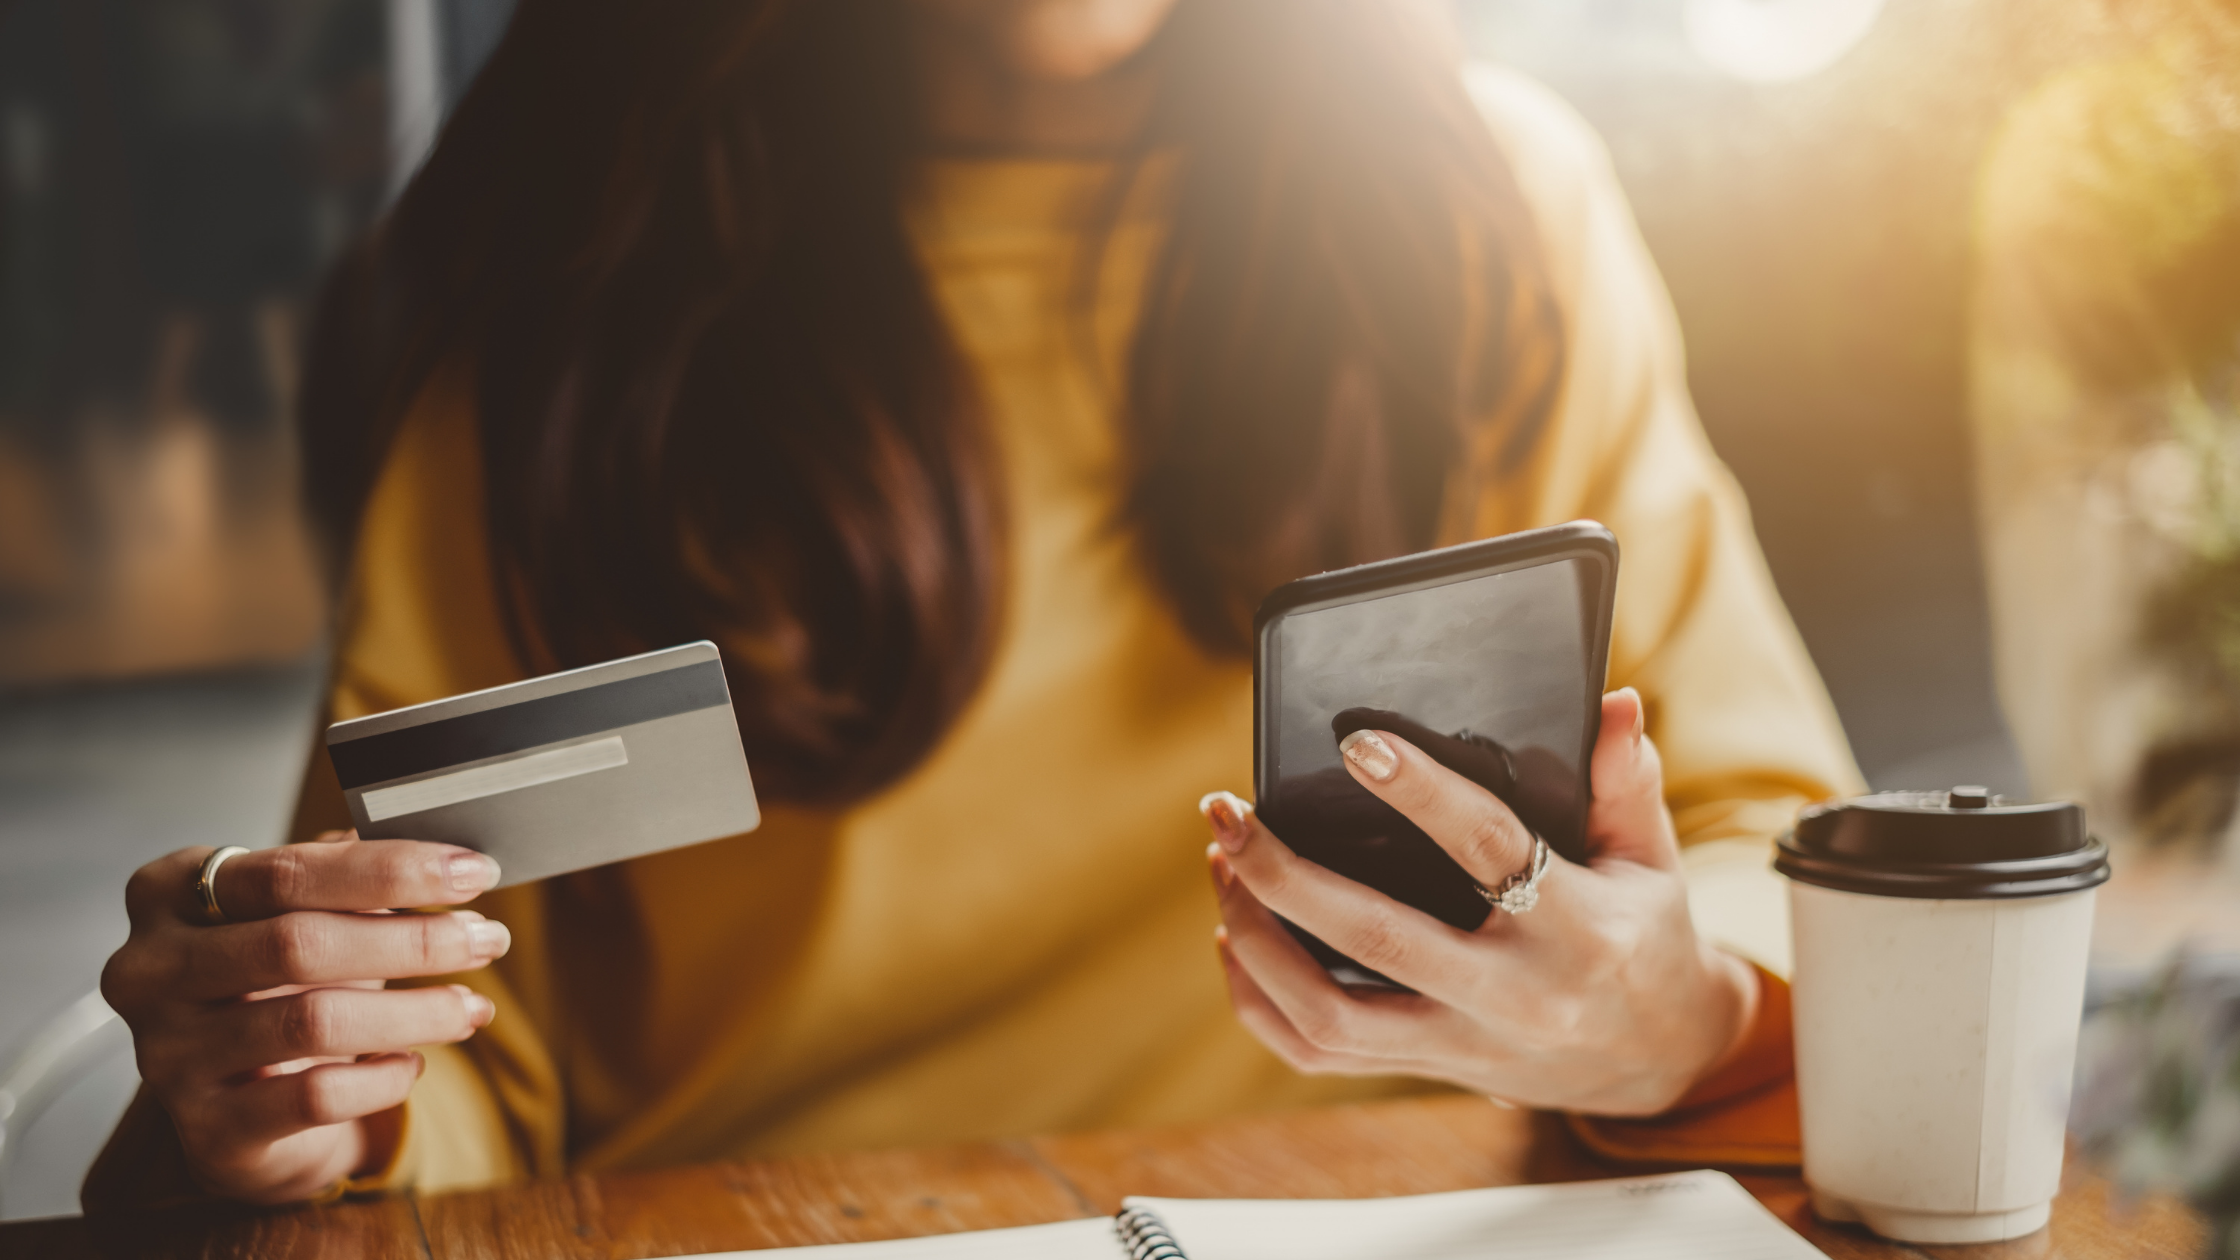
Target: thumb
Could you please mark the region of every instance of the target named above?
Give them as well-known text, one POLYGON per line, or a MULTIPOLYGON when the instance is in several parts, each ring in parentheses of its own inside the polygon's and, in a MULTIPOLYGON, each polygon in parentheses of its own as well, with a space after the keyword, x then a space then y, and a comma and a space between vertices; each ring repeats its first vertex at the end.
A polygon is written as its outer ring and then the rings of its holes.
POLYGON ((1628 687, 1603 696, 1600 728, 1592 759, 1593 800, 1588 820, 1587 835, 1590 864, 1600 865, 1608 861, 1626 861, 1661 869, 1677 869, 1680 864, 1679 850, 1671 816, 1663 798, 1661 761, 1653 742, 1646 736, 1644 704, 1636 689, 1628 687))

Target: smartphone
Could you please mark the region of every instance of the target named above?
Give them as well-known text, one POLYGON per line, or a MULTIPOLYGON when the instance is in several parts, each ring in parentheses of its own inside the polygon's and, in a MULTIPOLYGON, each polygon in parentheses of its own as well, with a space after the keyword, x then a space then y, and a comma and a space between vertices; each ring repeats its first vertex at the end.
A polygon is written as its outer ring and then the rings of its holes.
MULTIPOLYGON (((1255 616, 1255 806, 1264 823, 1299 854, 1461 929, 1475 929, 1492 911, 1467 873, 1423 831, 1352 779, 1337 749, 1342 737, 1362 727, 1394 732, 1495 794, 1562 857, 1583 862, 1592 750, 1597 737, 1619 556, 1615 537, 1597 522, 1585 521, 1488 539, 1298 579, 1272 592, 1255 616)), ((1341 982, 1404 987, 1356 962, 1294 925, 1286 925, 1341 982)))

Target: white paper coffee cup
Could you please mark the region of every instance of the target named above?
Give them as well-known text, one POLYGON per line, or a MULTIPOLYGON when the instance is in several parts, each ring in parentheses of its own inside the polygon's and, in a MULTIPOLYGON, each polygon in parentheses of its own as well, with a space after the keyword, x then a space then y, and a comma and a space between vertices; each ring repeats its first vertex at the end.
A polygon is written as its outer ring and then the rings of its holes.
POLYGON ((2096 886, 2107 877, 2106 849, 2085 835, 2081 810, 2070 804, 2008 805, 1975 788, 1949 793, 1891 793, 1812 808, 1782 843, 1776 867, 1790 877, 1794 960, 1793 1001, 1805 1177, 1817 1212, 1908 1243, 1969 1243, 2015 1238, 2043 1227, 2059 1184, 2096 886))

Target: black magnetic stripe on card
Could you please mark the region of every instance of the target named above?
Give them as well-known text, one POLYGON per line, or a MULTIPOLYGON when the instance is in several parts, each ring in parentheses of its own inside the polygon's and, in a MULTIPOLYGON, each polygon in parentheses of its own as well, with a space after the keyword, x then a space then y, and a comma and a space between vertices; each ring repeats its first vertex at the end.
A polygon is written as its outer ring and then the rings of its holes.
POLYGON ((727 705, 728 696, 720 661, 711 660, 332 744, 328 751, 342 788, 348 790, 680 714, 727 705))

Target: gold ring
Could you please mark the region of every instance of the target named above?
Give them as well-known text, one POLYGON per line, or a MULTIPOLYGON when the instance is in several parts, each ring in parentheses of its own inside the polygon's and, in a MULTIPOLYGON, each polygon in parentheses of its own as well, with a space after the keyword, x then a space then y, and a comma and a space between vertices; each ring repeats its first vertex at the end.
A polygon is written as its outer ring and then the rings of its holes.
POLYGON ((214 851, 202 863, 194 886, 203 908, 206 921, 212 925, 221 925, 230 922, 219 903, 215 892, 214 879, 221 865, 231 858, 250 852, 247 848, 239 846, 225 846, 214 851))

